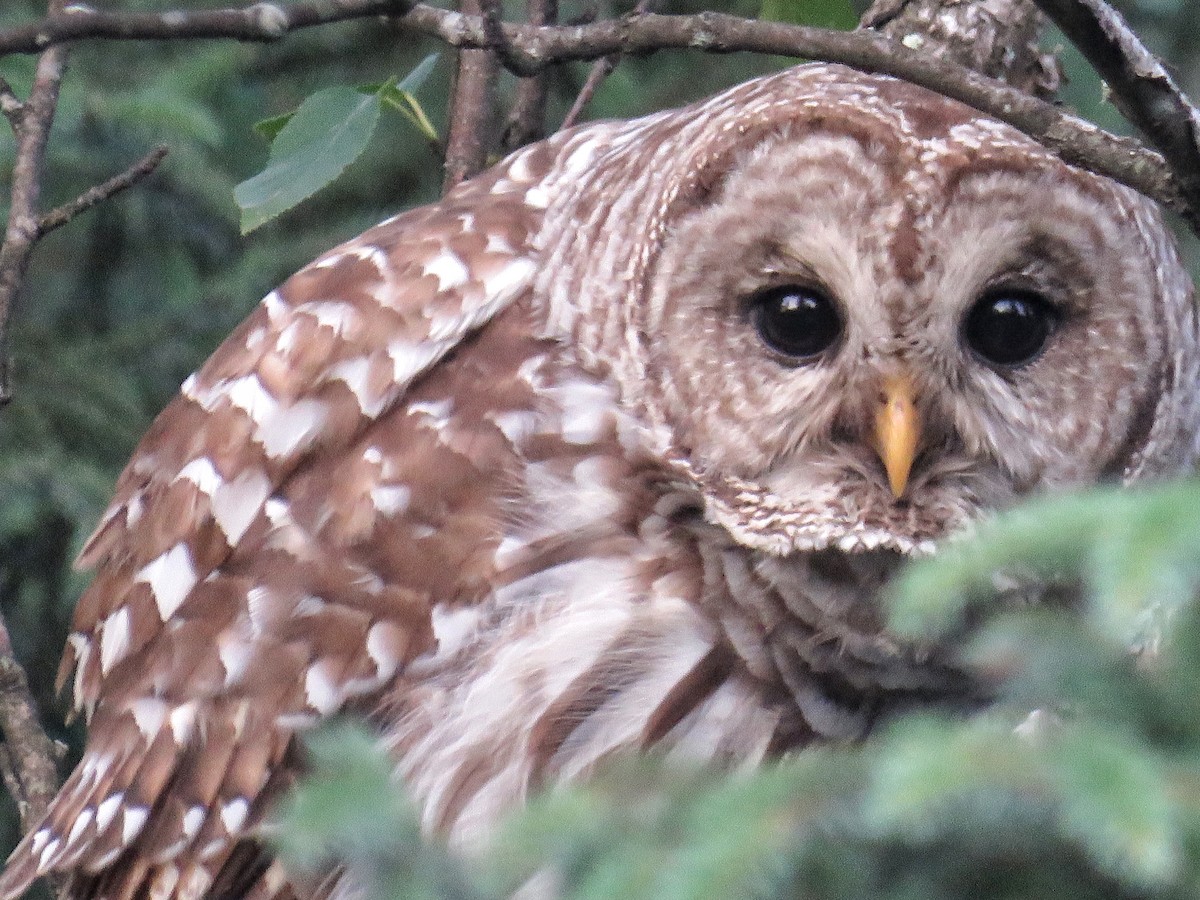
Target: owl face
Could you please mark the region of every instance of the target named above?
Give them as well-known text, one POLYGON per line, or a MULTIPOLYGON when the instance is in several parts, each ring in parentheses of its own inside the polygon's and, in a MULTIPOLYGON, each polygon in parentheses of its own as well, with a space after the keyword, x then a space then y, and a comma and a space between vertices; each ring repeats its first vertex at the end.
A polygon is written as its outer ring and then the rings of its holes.
MULTIPOLYGON (((1031 491, 1139 477, 1140 456, 1179 371, 1194 371, 1194 349, 1173 344, 1171 333, 1190 304, 1190 285, 1170 247, 1152 246, 1145 234, 1146 205, 1110 183, 1068 167, 1001 125, 974 119, 950 102, 909 90, 896 111, 904 126, 884 128, 869 114, 803 117, 744 150, 703 204, 672 223, 653 271, 646 318, 648 372, 661 391, 662 410, 677 447, 717 497, 711 512, 745 542, 776 552, 823 548, 912 550, 1031 491)), ((1155 450, 1159 472, 1185 469, 1192 459, 1191 442, 1164 434, 1155 439, 1179 444, 1155 450)))

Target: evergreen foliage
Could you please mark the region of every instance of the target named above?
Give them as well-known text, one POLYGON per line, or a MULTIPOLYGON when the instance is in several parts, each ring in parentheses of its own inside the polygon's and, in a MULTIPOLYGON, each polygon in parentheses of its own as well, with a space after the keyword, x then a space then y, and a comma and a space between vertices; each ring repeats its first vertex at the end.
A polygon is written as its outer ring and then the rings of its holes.
POLYGON ((551 792, 511 819, 481 858, 455 864, 444 848, 425 844, 382 755, 363 733, 337 725, 311 742, 314 775, 282 814, 282 845, 295 863, 342 858, 380 898, 505 897, 534 877, 571 900, 614 898, 681 900, 721 897, 900 900, 1014 898, 1186 898, 1200 893, 1200 606, 1193 599, 1200 574, 1195 553, 1200 483, 1188 481, 1134 494, 1104 490, 1039 502, 1000 517, 946 553, 912 568, 893 594, 892 627, 923 639, 948 632, 964 666, 990 687, 996 700, 972 716, 929 710, 886 723, 860 745, 807 750, 757 771, 733 776, 685 769, 657 759, 614 759, 588 785, 551 792), (1007 608, 989 587, 997 572, 1015 565, 1081 587, 1068 607, 1007 608))

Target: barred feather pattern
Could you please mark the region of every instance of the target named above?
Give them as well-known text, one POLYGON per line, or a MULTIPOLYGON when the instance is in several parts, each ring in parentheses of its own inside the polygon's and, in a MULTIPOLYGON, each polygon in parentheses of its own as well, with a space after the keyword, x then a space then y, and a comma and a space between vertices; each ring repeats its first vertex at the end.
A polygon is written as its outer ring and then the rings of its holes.
POLYGON ((904 644, 887 635, 876 599, 903 561, 1025 494, 1119 477, 1128 483, 1187 470, 1198 454, 1200 353, 1191 286, 1154 208, 1125 189, 1069 167, 1015 131, 909 84, 815 64, 753 81, 683 110, 569 130, 521 151, 431 206, 399 215, 318 259, 271 294, 190 379, 141 442, 80 562, 98 573, 80 603, 60 673, 90 725, 86 752, 47 816, 19 845, 0 880, 0 900, 16 897, 39 875, 66 872, 76 898, 311 897, 354 894, 353 876, 332 872, 317 884, 293 882, 256 839, 265 816, 302 767, 295 736, 333 714, 351 710, 373 722, 429 829, 470 848, 533 790, 585 776, 609 754, 650 749, 731 769, 817 742, 857 740, 883 715, 917 703, 973 703, 974 690, 939 647, 904 644), (989 368, 961 346, 961 321, 970 303, 999 284, 1051 295, 1064 320, 1040 357, 1017 370, 989 368), (843 335, 821 359, 795 362, 765 347, 746 310, 757 289, 799 281, 836 297, 843 335), (884 377, 905 372, 921 410, 922 440, 904 496, 895 497, 871 437, 871 417, 884 377))

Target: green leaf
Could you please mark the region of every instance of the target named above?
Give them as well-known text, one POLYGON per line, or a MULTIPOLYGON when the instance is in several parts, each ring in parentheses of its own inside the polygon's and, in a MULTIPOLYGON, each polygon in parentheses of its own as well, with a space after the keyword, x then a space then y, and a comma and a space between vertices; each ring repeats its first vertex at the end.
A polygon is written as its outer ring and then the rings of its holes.
POLYGON ((379 120, 380 98, 346 87, 336 87, 319 91, 308 98, 278 133, 272 145, 267 167, 263 171, 238 185, 234 190, 235 199, 242 211, 241 230, 245 234, 290 209, 333 181, 363 152, 379 120))
POLYGON ((257 132, 269 142, 274 141, 278 135, 293 117, 296 111, 291 111, 279 115, 267 118, 255 123, 254 128, 257 132))
POLYGON ((397 86, 400 91, 415 92, 425 83, 432 72, 440 55, 439 53, 434 53, 427 56, 411 70, 397 86))
MULTIPOLYGON (((383 82, 376 82, 360 85, 356 89, 363 94, 376 95, 383 101, 401 110, 426 137, 437 138, 436 131, 429 122, 413 93, 428 79, 440 55, 435 53, 426 57, 398 83, 394 77, 383 82), (410 112, 410 108, 416 109, 417 117, 410 112)), ((258 121, 253 128, 270 142, 274 140, 295 114, 295 110, 258 121)))
POLYGON ((438 136, 436 129, 432 124, 420 103, 413 94, 394 85, 386 84, 380 89, 379 98, 390 107, 398 111, 428 140, 437 141, 438 136))
POLYGON ((440 55, 435 53, 425 57, 399 84, 389 81, 377 86, 376 92, 382 101, 405 116, 414 127, 428 140, 437 141, 438 137, 436 129, 431 123, 422 106, 415 96, 415 91, 429 78, 440 55))

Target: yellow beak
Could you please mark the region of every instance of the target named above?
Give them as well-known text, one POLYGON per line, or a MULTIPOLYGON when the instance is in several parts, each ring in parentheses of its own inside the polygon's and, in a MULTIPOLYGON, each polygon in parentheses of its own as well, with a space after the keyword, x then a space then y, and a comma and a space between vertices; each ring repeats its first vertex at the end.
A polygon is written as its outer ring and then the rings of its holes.
POLYGON ((914 387, 910 378, 904 375, 891 375, 884 378, 881 393, 875 412, 874 447, 884 465, 892 492, 896 498, 901 497, 905 491, 920 440, 922 425, 920 416, 914 401, 914 387))

